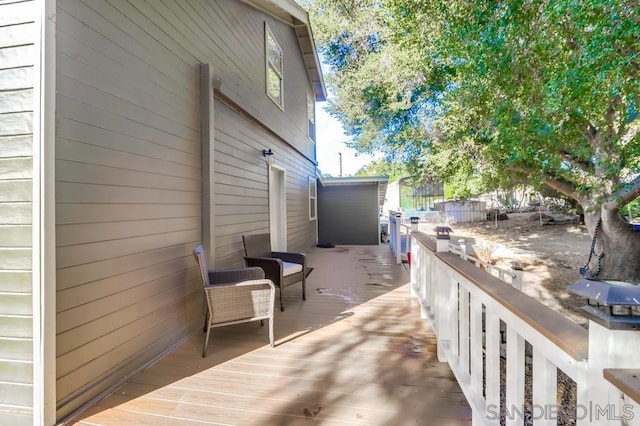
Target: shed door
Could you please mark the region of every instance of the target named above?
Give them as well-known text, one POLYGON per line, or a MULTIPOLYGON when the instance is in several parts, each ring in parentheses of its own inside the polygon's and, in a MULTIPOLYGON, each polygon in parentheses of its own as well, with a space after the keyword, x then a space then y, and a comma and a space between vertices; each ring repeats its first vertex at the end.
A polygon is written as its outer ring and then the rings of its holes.
POLYGON ((318 212, 319 242, 341 245, 377 245, 379 240, 379 221, 378 188, 377 184, 364 184, 360 185, 342 185, 318 187, 318 212))

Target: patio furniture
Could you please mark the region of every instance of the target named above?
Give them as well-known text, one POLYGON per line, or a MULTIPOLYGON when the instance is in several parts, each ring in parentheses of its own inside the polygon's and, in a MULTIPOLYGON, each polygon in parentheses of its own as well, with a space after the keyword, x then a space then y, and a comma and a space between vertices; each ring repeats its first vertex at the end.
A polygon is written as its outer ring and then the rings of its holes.
POLYGON ((262 268, 265 272, 265 276, 272 281, 279 290, 280 303, 281 311, 284 311, 282 291, 286 287, 301 282, 302 284, 302 299, 306 301, 306 277, 307 273, 306 260, 306 256, 302 253, 280 252, 271 251, 270 234, 254 234, 252 235, 242 235, 245 252, 245 262, 248 267, 256 266, 262 268))
POLYGON ((208 270, 205 254, 201 245, 194 249, 193 254, 200 268, 207 304, 204 329, 206 333, 202 356, 206 357, 209 338, 211 328, 260 320, 262 325, 265 319, 269 319, 269 333, 270 345, 274 347, 274 336, 273 327, 275 296, 275 286, 271 280, 265 279, 263 270, 256 267, 232 269, 208 270))

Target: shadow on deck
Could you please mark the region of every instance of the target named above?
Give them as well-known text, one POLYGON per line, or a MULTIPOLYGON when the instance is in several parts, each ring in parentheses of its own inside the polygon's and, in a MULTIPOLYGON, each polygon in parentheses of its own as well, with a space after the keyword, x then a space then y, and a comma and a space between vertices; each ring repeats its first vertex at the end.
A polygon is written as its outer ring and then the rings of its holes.
POLYGON ((268 328, 251 323, 213 329, 207 358, 201 358, 202 333, 198 333, 163 359, 133 377, 113 394, 82 414, 74 424, 97 425, 164 425, 214 424, 255 425, 337 424, 398 425, 459 425, 471 423, 471 411, 448 365, 437 361, 435 338, 427 322, 420 320, 419 305, 409 297, 409 274, 405 266, 395 264, 388 246, 341 246, 329 249, 315 248, 308 253, 308 264, 315 268, 307 280, 307 301, 303 303, 298 285, 285 289, 285 312, 276 311, 275 329, 276 348, 268 346, 268 328))

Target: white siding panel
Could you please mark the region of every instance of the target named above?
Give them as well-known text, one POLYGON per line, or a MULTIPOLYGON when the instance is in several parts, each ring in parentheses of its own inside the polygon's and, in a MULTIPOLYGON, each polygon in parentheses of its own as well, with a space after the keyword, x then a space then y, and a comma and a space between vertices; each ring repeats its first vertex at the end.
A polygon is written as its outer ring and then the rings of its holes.
POLYGON ((33 357, 32 258, 32 224, 33 152, 33 77, 32 72, 36 57, 33 43, 37 35, 37 29, 34 22, 35 3, 31 1, 0 3, 0 398, 3 408, 0 412, 0 424, 30 425, 33 405, 33 357))
POLYGON ((17 179, 32 179, 33 171, 32 157, 16 158, 4 158, 0 157, 0 179, 4 180, 17 179))
POLYGON ((4 2, 7 4, 0 4, 2 12, 0 15, 0 26, 16 25, 17 23, 34 22, 35 6, 33 1, 12 1, 10 2, 4 2))
MULTIPOLYGON (((27 293, 31 291, 32 285, 32 275, 31 271, 15 271, 0 270, 0 292, 4 292, 8 293, 13 292, 27 293)), ((28 354, 31 358, 30 348, 28 354)), ((3 352, 5 347, 2 342, 3 352)))
POLYGON ((201 286, 191 251, 201 238, 201 186, 199 88, 199 64, 187 51, 170 50, 150 33, 164 32, 160 21, 132 19, 126 12, 145 6, 138 2, 92 2, 76 0, 58 0, 57 5, 57 136, 56 140, 57 330, 57 377, 58 416, 63 417, 178 341, 197 325, 202 314, 201 286))
POLYGON ((30 202, 24 202, 0 202, 0 225, 32 224, 32 206, 30 202))
POLYGON ((20 112, 4 113, 0 122, 0 137, 9 136, 31 134, 33 133, 33 116, 32 112, 23 112, 16 110, 20 112))
POLYGON ((34 63, 35 51, 33 44, 22 45, 24 46, 10 47, 0 47, 0 69, 5 69, 23 67, 33 67, 34 63))
POLYGON ((33 338, 32 319, 30 316, 14 315, 0 315, 0 335, 3 339, 7 338, 12 339, 16 338, 29 339, 33 338))
POLYGON ((18 111, 31 111, 33 107, 33 89, 23 89, 21 90, 14 90, 6 92, 0 92, 0 114, 18 111))
POLYGON ((32 154, 32 150, 33 136, 29 134, 28 135, 10 136, 5 136, 0 139, 0 158, 19 157, 30 157, 32 154))
POLYGON ((32 231, 32 227, 29 225, 0 225, 0 240, 5 247, 31 247, 32 231))
POLYGON ((33 342, 28 339, 15 338, 13 339, 3 339, 2 343, 3 353, 4 360, 29 361, 33 361, 33 356, 31 348, 32 348, 33 342))
POLYGON ((20 68, 0 69, 0 90, 11 90, 30 89, 33 84, 33 67, 22 67, 20 68))
POLYGON ((0 48, 20 46, 27 44, 33 44, 37 33, 36 24, 32 22, 30 23, 26 23, 7 26, 0 26, 0 48))

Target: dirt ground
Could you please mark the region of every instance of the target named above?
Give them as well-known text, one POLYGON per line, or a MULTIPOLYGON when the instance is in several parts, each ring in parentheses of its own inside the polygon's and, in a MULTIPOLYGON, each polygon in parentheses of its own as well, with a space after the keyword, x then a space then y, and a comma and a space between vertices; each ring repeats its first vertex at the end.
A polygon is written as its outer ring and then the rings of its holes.
MULTIPOLYGON (((494 262, 498 267, 509 269, 512 261, 519 261, 524 265, 523 291, 580 324, 585 325, 587 321, 580 313, 580 307, 584 304, 584 300, 569 293, 567 288, 581 278, 578 270, 587 262, 591 243, 591 239, 584 225, 573 223, 541 225, 537 213, 508 213, 508 219, 495 222, 449 224, 453 231, 451 237, 453 242, 464 239, 467 245, 472 245, 479 259, 494 262)), ((433 224, 422 223, 419 229, 432 233, 433 224)))

